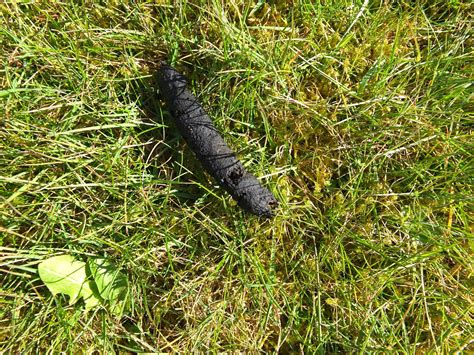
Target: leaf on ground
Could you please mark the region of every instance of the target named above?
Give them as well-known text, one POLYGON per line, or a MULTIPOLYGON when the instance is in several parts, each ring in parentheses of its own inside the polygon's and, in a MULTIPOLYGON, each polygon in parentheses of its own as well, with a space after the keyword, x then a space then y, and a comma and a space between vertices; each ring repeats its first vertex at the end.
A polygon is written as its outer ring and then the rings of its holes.
POLYGON ((70 296, 69 305, 75 303, 80 297, 84 297, 85 306, 87 310, 99 304, 100 300, 92 290, 92 282, 87 280, 86 267, 84 262, 78 261, 69 255, 62 255, 46 259, 38 265, 39 276, 53 295, 60 293, 70 296))
POLYGON ((127 308, 128 304, 128 281, 125 275, 121 273, 119 269, 115 265, 103 258, 96 258, 88 260, 88 264, 100 295, 104 299, 110 301, 113 313, 121 315, 127 308))

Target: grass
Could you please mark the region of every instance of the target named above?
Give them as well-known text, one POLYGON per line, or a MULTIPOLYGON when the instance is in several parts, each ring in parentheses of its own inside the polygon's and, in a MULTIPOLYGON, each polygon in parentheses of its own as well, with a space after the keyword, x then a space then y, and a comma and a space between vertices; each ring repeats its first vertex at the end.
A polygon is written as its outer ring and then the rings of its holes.
POLYGON ((250 1, 182 0, 176 1, 106 2, 31 2, 23 5, 7 2, 0 4, 0 350, 8 352, 162 352, 166 351, 365 352, 446 352, 473 349, 473 213, 472 6, 469 1, 250 1), (168 59, 189 77, 191 86, 220 130, 248 168, 273 191, 282 204, 275 219, 269 222, 244 213, 204 172, 180 137, 155 92, 153 73, 161 59, 168 59), (120 266, 129 279, 133 304, 129 314, 119 318, 104 306, 85 313, 82 302, 70 306, 61 295, 53 297, 38 277, 36 264, 49 256, 69 253, 80 260, 99 255, 120 266))

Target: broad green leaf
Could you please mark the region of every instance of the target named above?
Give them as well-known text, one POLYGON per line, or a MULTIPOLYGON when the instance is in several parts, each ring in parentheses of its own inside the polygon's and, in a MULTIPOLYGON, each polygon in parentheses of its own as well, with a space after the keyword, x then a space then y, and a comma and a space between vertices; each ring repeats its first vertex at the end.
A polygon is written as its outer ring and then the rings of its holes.
POLYGON ((117 267, 102 257, 88 260, 89 267, 100 295, 103 299, 110 301, 112 311, 116 314, 120 315, 127 309, 128 303, 128 281, 125 275, 121 273, 117 267))
POLYGON ((82 296, 84 299, 86 309, 90 309, 98 304, 100 300, 94 293, 91 287, 93 286, 92 282, 87 280, 86 270, 84 262, 78 261, 69 255, 62 255, 46 259, 38 265, 39 276, 53 295, 60 293, 70 296, 69 305, 74 303, 82 296))

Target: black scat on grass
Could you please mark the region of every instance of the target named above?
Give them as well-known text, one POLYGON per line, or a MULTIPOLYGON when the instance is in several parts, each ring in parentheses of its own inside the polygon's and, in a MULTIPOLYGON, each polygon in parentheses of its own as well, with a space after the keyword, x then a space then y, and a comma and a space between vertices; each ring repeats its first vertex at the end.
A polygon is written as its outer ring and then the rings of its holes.
POLYGON ((277 206, 278 202, 271 192, 260 184, 256 177, 247 171, 231 149, 227 145, 209 117, 196 98, 187 88, 187 81, 185 77, 166 63, 162 63, 157 73, 157 81, 159 89, 169 111, 175 120, 176 125, 180 133, 204 167, 216 180, 237 202, 240 207, 258 216, 269 218, 273 216, 272 208, 277 206))

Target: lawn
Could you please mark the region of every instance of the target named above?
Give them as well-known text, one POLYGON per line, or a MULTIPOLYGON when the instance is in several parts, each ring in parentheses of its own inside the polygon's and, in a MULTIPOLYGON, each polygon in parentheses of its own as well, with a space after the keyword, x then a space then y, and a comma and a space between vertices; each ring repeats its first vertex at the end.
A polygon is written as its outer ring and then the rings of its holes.
POLYGON ((270 1, 219 0, 115 1, 1 2, 0 11, 0 352, 184 352, 196 351, 321 352, 446 352, 473 349, 474 274, 473 203, 474 184, 472 6, 470 1, 328 1, 304 0, 270 1), (189 86, 241 161, 280 201, 274 219, 262 219, 242 211, 224 190, 205 172, 177 130, 172 118, 159 97, 154 74, 163 59, 188 76, 189 86), (83 298, 72 304, 64 294, 53 295, 38 273, 38 264, 62 254, 86 263, 98 256, 116 267, 127 280, 128 306, 118 314, 107 301, 87 309, 83 298))

